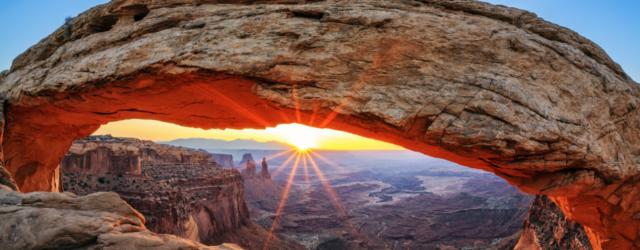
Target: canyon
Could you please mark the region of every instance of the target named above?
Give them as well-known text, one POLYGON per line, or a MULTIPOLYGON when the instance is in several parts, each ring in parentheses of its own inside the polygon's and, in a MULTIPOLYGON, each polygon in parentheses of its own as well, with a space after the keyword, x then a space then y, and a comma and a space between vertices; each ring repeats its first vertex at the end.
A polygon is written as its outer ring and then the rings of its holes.
MULTIPOLYGON (((266 230, 252 222, 245 202, 242 175, 235 169, 223 169, 215 160, 215 156, 205 151, 165 145, 137 139, 107 136, 92 136, 73 142, 61 165, 62 191, 83 195, 99 192, 109 191, 118 193, 123 199, 144 216, 146 228, 156 233, 171 234, 190 240, 210 245, 219 245, 225 243, 235 243, 248 249, 260 249, 268 234, 266 230)), ((276 239, 272 240, 271 249, 299 249, 296 245, 276 239)))
MULTIPOLYGON (((532 197, 522 194, 497 177, 477 171, 471 171, 445 161, 432 159, 413 153, 402 151, 388 151, 372 152, 360 151, 332 152, 313 152, 324 157, 315 157, 318 165, 333 192, 328 191, 314 170, 303 171, 304 162, 293 175, 293 185, 281 214, 276 232, 296 241, 309 249, 513 249, 521 233, 524 221, 532 201, 532 197), (331 159, 338 167, 322 162, 324 158, 331 159)), ((281 193, 288 181, 292 166, 281 166, 287 155, 270 159, 271 164, 278 166, 272 180, 256 178, 245 182, 247 204, 256 223, 267 227, 271 226, 276 216, 281 193)), ((277 151, 268 155, 278 155, 277 151)), ((533 232, 540 232, 536 227, 533 232)), ((548 227, 554 229, 554 224, 548 227)))
MULTIPOLYGON (((550 248, 571 249, 591 249, 586 233, 579 224, 568 221, 555 204, 542 196, 535 198, 522 194, 497 177, 477 171, 470 171, 450 162, 434 159, 406 151, 383 151, 377 152, 355 151, 338 152, 334 151, 322 152, 313 152, 318 165, 335 191, 336 199, 344 211, 338 209, 313 170, 303 171, 299 168, 292 179, 293 185, 275 231, 281 235, 297 242, 307 249, 546 249, 550 248), (332 165, 323 160, 331 159, 332 165)), ((286 165, 289 155, 277 150, 236 150, 227 152, 241 159, 238 165, 243 173, 246 201, 254 221, 266 228, 271 227, 293 164, 286 165), (255 171, 253 156, 269 158, 270 164, 274 170, 272 179, 246 170, 255 171)), ((186 146, 203 146, 196 144, 180 144, 186 146)))
MULTIPOLYGON (((70 238, 55 234, 41 239, 55 246, 106 244, 106 235, 117 231, 125 238, 134 234, 156 240, 158 247, 192 244, 148 232, 125 206, 102 207, 90 204, 105 195, 73 196, 69 194, 34 191, 60 191, 59 165, 73 141, 91 134, 102 124, 120 119, 154 119, 197 128, 263 128, 291 122, 340 130, 396 144, 411 150, 493 173, 524 192, 547 196, 566 219, 581 224, 593 249, 640 249, 639 193, 640 117, 638 110, 640 87, 599 46, 575 32, 542 19, 527 11, 474 1, 432 0, 400 1, 367 0, 342 2, 281 0, 257 1, 116 0, 83 12, 16 58, 9 70, 0 73, 1 181, 4 213, 12 218, 32 218, 34 224, 53 221, 53 217, 14 216, 26 211, 78 212, 94 223, 109 226, 70 238)), ((1 243, 18 241, 33 236, 36 228, 11 229, 12 223, 1 223, 12 234, 1 243)), ((135 163, 122 165, 125 171, 137 171, 135 163)), ((549 242, 540 234, 536 240, 519 242, 549 242)), ((122 204, 120 199, 112 196, 113 204, 122 204)))

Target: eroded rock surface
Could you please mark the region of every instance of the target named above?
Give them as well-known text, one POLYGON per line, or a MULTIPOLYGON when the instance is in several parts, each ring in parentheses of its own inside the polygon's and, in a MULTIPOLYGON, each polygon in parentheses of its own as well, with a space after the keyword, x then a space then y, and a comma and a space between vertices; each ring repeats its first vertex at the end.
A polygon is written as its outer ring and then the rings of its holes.
POLYGON ((526 192, 548 195, 570 219, 583 223, 594 248, 627 249, 640 247, 640 220, 633 219, 640 211, 638 179, 640 151, 639 87, 598 46, 572 31, 547 22, 526 11, 472 1, 388 1, 374 0, 335 2, 262 1, 250 4, 243 1, 168 1, 118 0, 84 12, 18 57, 8 72, 0 73, 0 94, 4 99, 3 159, 21 191, 57 190, 57 166, 73 140, 87 135, 108 121, 132 118, 156 119, 199 128, 239 128, 262 127, 291 122, 333 128, 391 142, 416 151, 495 173, 526 192))
POLYGON ((260 169, 258 172, 258 166, 251 153, 244 153, 239 167, 245 181, 249 181, 255 179, 259 179, 270 180, 271 178, 269 171, 268 163, 264 157, 260 162, 260 169))
POLYGON ((520 238, 514 249, 516 250, 555 249, 572 249, 591 250, 592 248, 586 233, 581 225, 572 221, 568 221, 559 208, 554 203, 544 196, 537 196, 532 205, 527 218, 520 238))
MULTIPOLYGON (((239 171, 231 169, 224 169, 213 161, 212 155, 204 151, 159 144, 144 140, 106 136, 92 136, 74 142, 61 164, 62 185, 63 190, 83 195, 103 191, 112 191, 120 194, 122 198, 146 217, 146 227, 154 232, 176 235, 190 240, 212 245, 221 244, 225 242, 238 244, 249 249, 263 249, 262 245, 269 233, 263 228, 253 224, 245 203, 243 181, 239 171), (138 162, 139 173, 133 173, 128 167, 131 162, 138 162)), ((295 245, 291 245, 276 238, 269 249, 296 249, 295 245)))
POLYGON ((158 234, 150 232, 144 225, 145 218, 130 206, 115 193, 107 192, 101 192, 83 196, 77 196, 71 193, 60 193, 42 192, 22 193, 16 192, 3 185, 0 185, 0 229, 0 246, 4 249, 112 249, 215 249, 225 250, 242 249, 234 244, 226 244, 218 246, 207 246, 172 235, 158 234))

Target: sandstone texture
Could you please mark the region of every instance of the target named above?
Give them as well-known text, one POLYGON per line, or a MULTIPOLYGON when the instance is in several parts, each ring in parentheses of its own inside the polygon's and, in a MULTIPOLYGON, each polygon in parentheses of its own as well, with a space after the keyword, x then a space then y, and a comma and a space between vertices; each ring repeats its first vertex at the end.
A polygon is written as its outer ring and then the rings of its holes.
POLYGON ((207 166, 214 169, 219 166, 215 160, 213 155, 203 150, 197 150, 181 147, 158 144, 151 141, 128 138, 113 137, 109 135, 101 135, 97 136, 91 136, 75 141, 71 146, 68 152, 63 159, 61 164, 67 172, 98 174, 142 175, 142 166, 167 165, 190 165, 207 166))
POLYGON ((0 222, 0 246, 5 250, 40 249, 145 249, 212 249, 229 250, 242 248, 232 244, 226 244, 218 246, 207 246, 172 235, 158 234, 149 231, 144 225, 145 218, 130 206, 115 193, 109 192, 99 192, 84 196, 78 196, 68 193, 34 192, 26 194, 13 191, 2 185, 0 189, 0 222))
POLYGON ((58 166, 73 140, 88 135, 106 122, 131 118, 155 119, 198 128, 262 128, 290 122, 337 129, 391 142, 426 154, 495 173, 526 192, 547 195, 569 219, 583 224, 594 249, 628 249, 640 247, 640 205, 638 180, 640 155, 640 119, 638 109, 639 88, 600 47, 573 31, 545 21, 526 11, 474 1, 434 0, 398 1, 367 0, 357 1, 266 1, 116 0, 79 15, 15 59, 10 70, 0 73, 0 95, 4 100, 2 112, 2 152, 4 165, 21 191, 58 190, 58 166))
MULTIPOLYGON (((238 244, 249 249, 262 249, 262 244, 268 233, 265 229, 252 223, 245 203, 243 181, 239 172, 231 169, 224 169, 213 161, 212 155, 204 151, 160 144, 137 139, 106 136, 91 136, 74 142, 61 164, 62 190, 82 195, 105 191, 112 191, 120 194, 125 201, 146 217, 145 227, 156 233, 172 234, 190 240, 212 245, 229 242, 238 244), (122 166, 129 166, 129 162, 139 162, 140 172, 134 175, 128 168, 122 166), (96 152, 101 157, 94 163, 96 152), (124 156, 127 160, 122 162, 124 156)), ((277 238, 271 249, 293 249, 277 238)))
POLYGON ((555 249, 579 249, 588 250, 592 249, 588 238, 583 228, 580 224, 567 220, 560 209, 551 201, 544 196, 537 196, 532 205, 519 240, 514 249, 516 250, 555 249))

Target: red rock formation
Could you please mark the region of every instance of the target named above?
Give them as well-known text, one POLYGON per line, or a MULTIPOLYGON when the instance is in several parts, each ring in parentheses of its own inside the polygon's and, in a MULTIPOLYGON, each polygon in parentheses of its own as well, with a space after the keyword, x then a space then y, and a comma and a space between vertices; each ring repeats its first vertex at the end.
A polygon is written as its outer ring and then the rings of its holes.
POLYGON ((514 249, 518 250, 553 249, 592 249, 588 238, 583 228, 580 224, 574 222, 568 221, 559 208, 554 203, 544 196, 537 196, 532 205, 527 218, 520 238, 514 249))
POLYGON ((35 192, 25 194, 13 191, 6 186, 0 184, 0 232, 0 245, 3 250, 48 249, 181 249, 208 250, 239 250, 240 248, 234 245, 207 246, 171 235, 157 234, 150 231, 144 226, 144 217, 123 200, 116 193, 108 192, 99 192, 84 196, 79 196, 69 193, 35 192))
POLYGON ((268 164, 266 160, 267 159, 263 157, 262 161, 261 162, 261 166, 260 177, 263 179, 271 179, 271 176, 269 172, 268 164))
POLYGON ((68 154, 63 159, 61 165, 65 167, 65 172, 73 172, 95 174, 126 174, 141 175, 141 170, 139 147, 128 147, 124 146, 119 148, 113 147, 106 147, 92 141, 114 140, 116 138, 106 137, 93 137, 85 143, 77 143, 72 145, 68 154))
POLYGON ((255 163, 255 161, 250 153, 244 153, 241 160, 239 163, 240 166, 242 167, 246 167, 245 165, 250 161, 255 163))
POLYGON ((244 177, 245 181, 255 179, 271 179, 271 175, 269 174, 268 165, 265 158, 262 159, 260 172, 258 174, 256 163, 253 158, 252 154, 248 153, 245 153, 240 163, 243 179, 244 177))
POLYGON ((573 31, 547 22, 526 11, 472 1, 384 1, 378 0, 301 3, 294 1, 229 2, 221 4, 176 0, 157 1, 137 0, 116 0, 83 13, 18 57, 9 71, 0 73, 0 96, 3 100, 2 160, 21 191, 58 190, 57 167, 73 140, 90 134, 106 122, 130 118, 155 119, 198 128, 261 128, 292 122, 337 129, 393 143, 420 152, 495 173, 526 192, 548 195, 569 219, 583 224, 594 249, 627 249, 640 247, 640 220, 633 219, 640 211, 638 200, 640 171, 637 160, 640 154, 640 89, 601 48, 573 31))
MULTIPOLYGON (((100 191, 114 191, 145 216, 147 227, 154 232, 172 234, 188 239, 208 244, 221 244, 225 242, 233 242, 248 247, 256 247, 262 243, 267 234, 265 230, 251 222, 244 198, 244 190, 242 178, 237 170, 223 169, 211 161, 211 155, 203 151, 165 145, 129 138, 117 138, 101 136, 91 136, 86 139, 75 141, 61 166, 63 190, 83 195, 100 191), (76 159, 92 159, 97 149, 106 157, 120 159, 123 154, 141 164, 141 173, 134 175, 122 170, 118 161, 107 158, 101 158, 104 162, 97 164, 90 161, 84 161, 85 165, 76 165, 76 159), (252 231, 255 235, 243 236, 243 231, 252 231), (86 166, 99 166, 103 168, 90 168, 86 166)), ((289 245, 278 240, 272 248, 295 249, 295 245, 289 245)))
POLYGON ((256 165, 253 159, 249 159, 244 163, 244 167, 242 170, 242 176, 247 179, 251 179, 256 177, 257 175, 256 169, 256 165))

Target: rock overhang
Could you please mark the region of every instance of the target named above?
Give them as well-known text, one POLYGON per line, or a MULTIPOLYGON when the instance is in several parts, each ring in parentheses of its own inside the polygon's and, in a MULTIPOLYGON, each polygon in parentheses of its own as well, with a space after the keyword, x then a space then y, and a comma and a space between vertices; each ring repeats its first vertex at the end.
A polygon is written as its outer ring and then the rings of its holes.
POLYGON ((268 1, 247 5, 241 1, 115 1, 89 10, 75 18, 17 58, 9 71, 0 74, 0 90, 4 99, 3 153, 5 165, 24 191, 47 189, 56 183, 52 179, 59 160, 73 139, 89 134, 100 125, 109 121, 130 118, 156 119, 202 128, 263 127, 304 119, 300 122, 315 126, 335 128, 395 143, 420 152, 496 173, 527 192, 548 194, 558 202, 565 213, 608 238, 623 231, 627 241, 635 242, 636 235, 630 238, 627 228, 638 229, 638 224, 629 218, 637 208, 612 197, 633 197, 638 169, 638 87, 601 48, 574 32, 543 20, 526 11, 471 1, 383 1, 323 2, 268 1), (593 213, 577 207, 585 202, 611 214, 596 214, 600 221, 592 221, 582 216, 593 213), (608 217, 627 218, 609 221, 608 217))

